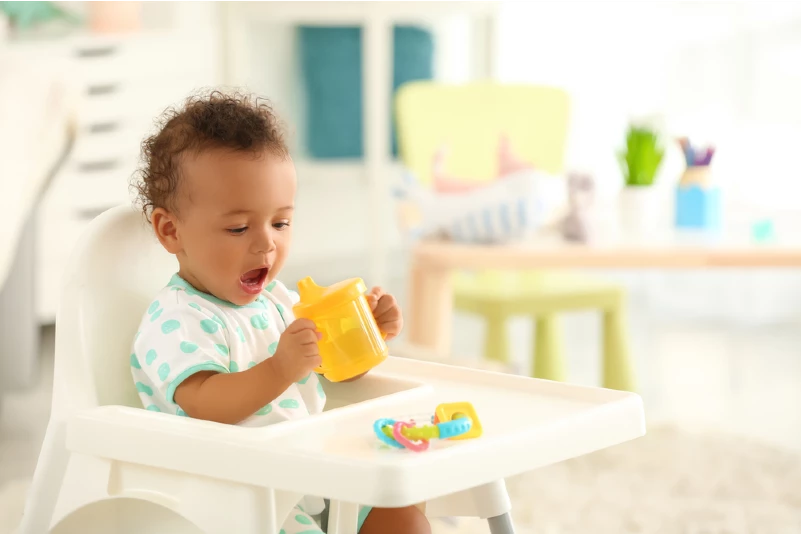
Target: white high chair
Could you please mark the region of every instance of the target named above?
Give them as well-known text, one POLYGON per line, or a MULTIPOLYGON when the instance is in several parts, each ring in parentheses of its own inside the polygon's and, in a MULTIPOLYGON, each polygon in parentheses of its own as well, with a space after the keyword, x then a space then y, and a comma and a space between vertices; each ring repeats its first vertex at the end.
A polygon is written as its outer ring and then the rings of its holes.
POLYGON ((278 534, 285 517, 304 494, 330 498, 329 534, 356 534, 358 504, 392 508, 426 502, 427 516, 476 516, 489 519, 491 533, 513 533, 503 478, 638 437, 644 433, 642 403, 636 394, 485 372, 392 357, 361 380, 345 384, 326 383, 328 411, 316 416, 257 429, 220 424, 142 410, 130 374, 128 352, 143 311, 177 268, 173 258, 163 250, 140 215, 126 206, 104 212, 91 225, 68 266, 57 321, 53 409, 20 529, 20 534, 195 533, 278 534), (371 428, 375 419, 433 412, 440 402, 471 401, 481 420, 485 435, 474 440, 432 442, 430 450, 420 453, 381 447, 371 428))

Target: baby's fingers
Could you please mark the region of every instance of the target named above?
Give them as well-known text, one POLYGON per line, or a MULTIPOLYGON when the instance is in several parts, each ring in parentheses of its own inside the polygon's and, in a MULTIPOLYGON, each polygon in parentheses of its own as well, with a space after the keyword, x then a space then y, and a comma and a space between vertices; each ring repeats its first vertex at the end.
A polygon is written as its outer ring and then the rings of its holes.
POLYGON ((316 330, 316 326, 314 322, 309 319, 301 318, 294 321, 286 328, 285 333, 291 334, 300 332, 304 330, 316 330))
POLYGON ((370 292, 366 295, 368 303, 372 311, 374 311, 382 296, 385 294, 382 288, 378 287, 373 287, 370 292))
POLYGON ((373 309, 374 314, 377 318, 388 313, 393 313, 391 312, 399 313, 399 309, 396 300, 394 296, 389 294, 384 294, 378 301, 376 305, 373 309))
POLYGON ((315 345, 321 339, 322 335, 319 331, 313 330, 304 330, 293 335, 301 345, 315 345))
POLYGON ((314 368, 320 367, 322 365, 322 361, 321 356, 317 353, 308 355, 304 357, 308 365, 314 368))

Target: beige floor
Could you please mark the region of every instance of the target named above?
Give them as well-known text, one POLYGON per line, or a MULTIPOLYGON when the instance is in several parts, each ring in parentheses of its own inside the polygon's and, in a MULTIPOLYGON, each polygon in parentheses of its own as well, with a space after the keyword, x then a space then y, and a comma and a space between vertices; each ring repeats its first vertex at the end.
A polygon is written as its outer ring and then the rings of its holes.
MULTIPOLYGON (((720 428, 796 450, 801 450, 801 345, 801 324, 757 326, 690 322, 666 319, 633 306, 631 316, 631 339, 642 394, 650 421, 669 420, 706 428, 720 428)), ((43 334, 40 381, 35 389, 9 395, 3 400, 0 418, 0 500, 4 483, 31 477, 47 421, 52 379, 53 329, 46 329, 43 334)), ((564 326, 571 380, 592 385, 597 379, 599 322, 591 313, 567 316, 564 326)), ((455 321, 454 353, 468 359, 478 357, 483 334, 480 322, 473 318, 460 316, 455 321)), ((513 321, 510 328, 515 359, 525 371, 531 339, 525 321, 513 321)))

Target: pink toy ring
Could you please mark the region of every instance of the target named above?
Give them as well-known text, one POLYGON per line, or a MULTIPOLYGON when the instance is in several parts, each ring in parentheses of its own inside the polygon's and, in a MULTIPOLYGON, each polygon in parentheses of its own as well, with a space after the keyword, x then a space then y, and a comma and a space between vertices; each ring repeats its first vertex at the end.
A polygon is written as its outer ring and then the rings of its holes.
POLYGON ((416 443, 403 436, 402 429, 414 426, 406 421, 398 421, 393 426, 393 436, 395 440, 407 449, 417 452, 421 452, 427 450, 429 446, 429 441, 423 440, 418 443, 416 443))

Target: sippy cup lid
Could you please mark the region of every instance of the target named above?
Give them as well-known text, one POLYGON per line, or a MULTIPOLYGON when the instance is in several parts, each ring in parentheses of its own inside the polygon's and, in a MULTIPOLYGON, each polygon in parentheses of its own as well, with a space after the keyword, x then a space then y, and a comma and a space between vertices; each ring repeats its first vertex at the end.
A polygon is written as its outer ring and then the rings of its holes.
POLYGON ((329 308, 333 308, 345 302, 351 301, 360 297, 366 292, 366 286, 361 278, 348 279, 326 287, 317 285, 310 276, 298 281, 298 292, 301 300, 293 308, 294 314, 298 317, 309 317, 314 314, 324 312, 329 308))

